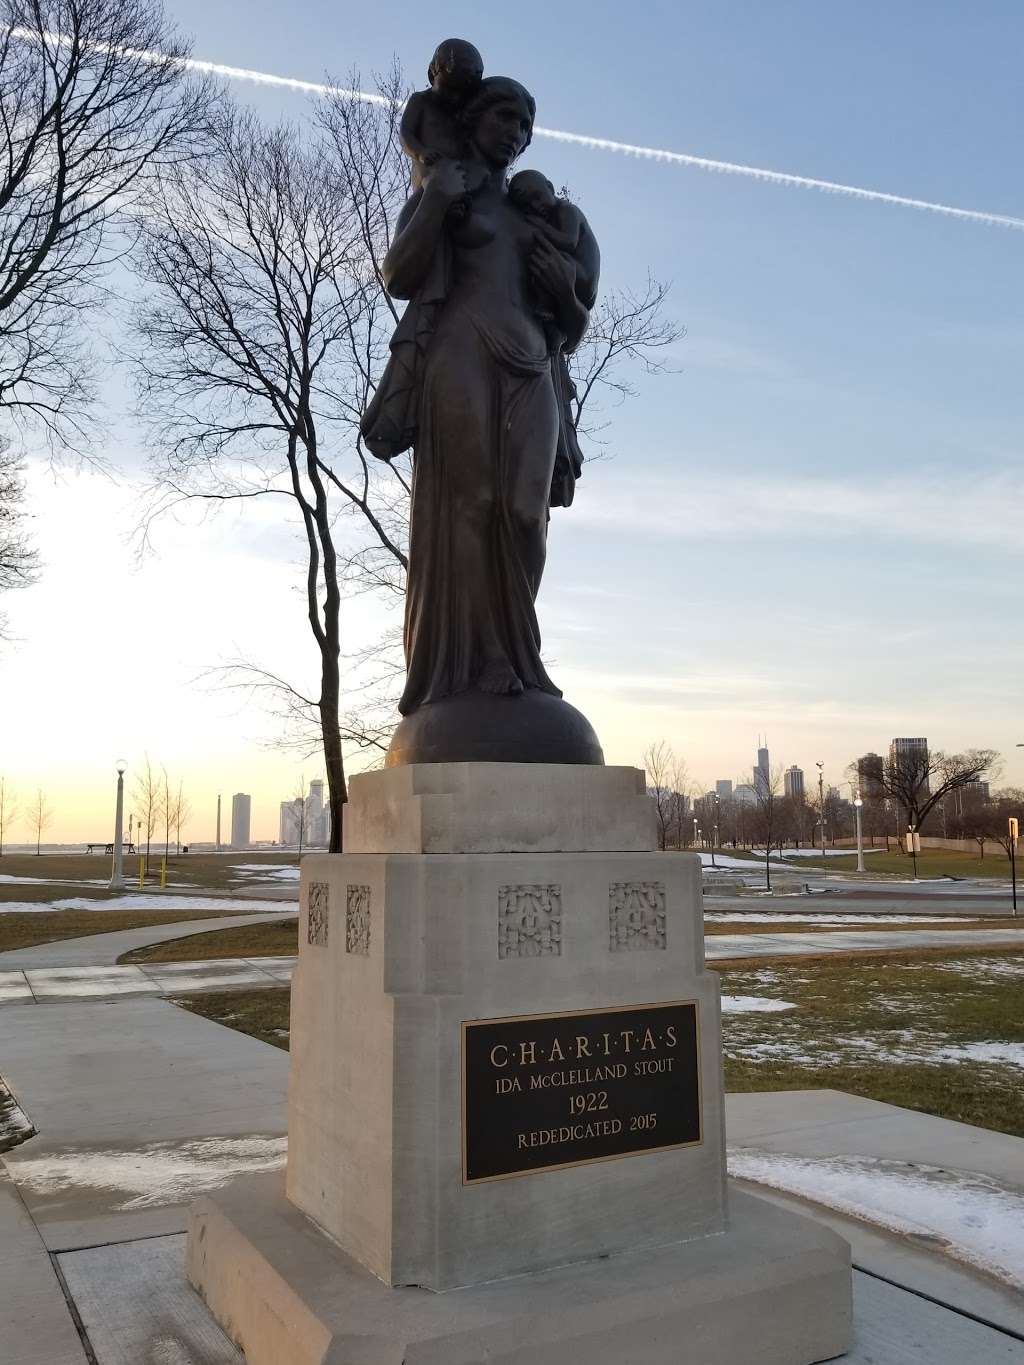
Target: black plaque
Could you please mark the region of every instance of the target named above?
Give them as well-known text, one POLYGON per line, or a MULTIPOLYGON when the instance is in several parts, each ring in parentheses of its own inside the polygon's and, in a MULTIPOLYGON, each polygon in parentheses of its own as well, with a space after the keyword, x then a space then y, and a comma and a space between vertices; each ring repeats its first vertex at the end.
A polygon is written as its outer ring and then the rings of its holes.
POLYGON ((698 1006, 692 1002, 671 1002, 588 1011, 466 1021, 462 1025, 463 1107, 463 1182, 468 1184, 694 1145, 702 1141, 701 1124, 698 1006))

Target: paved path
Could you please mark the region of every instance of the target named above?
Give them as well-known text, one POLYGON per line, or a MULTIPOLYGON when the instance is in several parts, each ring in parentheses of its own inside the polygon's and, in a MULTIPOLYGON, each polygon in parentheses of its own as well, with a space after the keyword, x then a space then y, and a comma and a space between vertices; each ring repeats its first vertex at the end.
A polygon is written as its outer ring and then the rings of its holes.
POLYGON ((136 998, 115 1001, 62 1003, 38 1010, 12 1009, 4 1012, 0 1056, 4 1077, 38 1134, 1 1158, 50 1251, 183 1231, 187 1205, 201 1191, 225 1183, 236 1174, 283 1163, 288 1053, 157 999, 136 998))
POLYGON ((283 907, 279 910, 145 926, 133 929, 60 940, 0 953, 0 972, 40 968, 102 966, 115 964, 119 956, 134 949, 206 932, 297 916, 297 909, 283 907))
POLYGON ((1024 947, 1024 929, 948 930, 896 930, 882 929, 878 931, 818 931, 803 933, 735 934, 707 936, 705 940, 706 959, 710 962, 739 958, 804 956, 881 950, 897 952, 909 949, 974 947, 991 948, 1024 947))
MULTIPOLYGON (((120 996, 167 995, 228 989, 259 989, 288 983, 297 960, 294 956, 220 959, 178 963, 142 963, 131 965, 37 967, 16 971, 0 971, 0 1006, 78 999, 108 999, 120 996)), ((706 938, 706 958, 711 963, 746 958, 794 957, 857 952, 934 948, 1024 948, 1024 929, 964 931, 867 931, 713 935, 706 938)), ((180 932, 160 934, 154 929, 94 937, 106 939, 126 939, 131 935, 142 935, 128 943, 128 947, 181 936, 180 932)), ((220 922, 202 922, 191 932, 199 932, 220 922)), ((99 954, 100 961, 109 961, 109 950, 99 954)), ((58 950, 61 944, 47 945, 58 950)), ((89 940, 73 940, 75 945, 89 940)))
POLYGON ((42 968, 0 973, 0 1005, 43 1003, 76 999, 107 999, 124 996, 185 994, 189 992, 278 986, 289 983, 296 958, 291 956, 226 959, 176 963, 158 962, 130 965, 42 968))
MULTIPOLYGON (((797 1158, 811 1171, 811 1184, 827 1200, 830 1188, 841 1202, 859 1188, 836 1174, 836 1165, 851 1162, 884 1163, 890 1174, 889 1191, 899 1188, 898 1171, 920 1180, 924 1171, 933 1185, 929 1198, 918 1194, 911 1221, 919 1229, 913 1239, 757 1182, 749 1189, 830 1224, 851 1243, 854 1263, 917 1293, 926 1294, 1024 1338, 1024 1296, 993 1278, 978 1274, 952 1255, 942 1254, 945 1237, 967 1235, 990 1219, 990 1247, 1005 1263, 1008 1229, 1020 1226, 1018 1209, 1024 1198, 1024 1140, 838 1091, 817 1090, 732 1094, 726 1096, 726 1129, 731 1156, 753 1152, 768 1173, 774 1157, 781 1160, 781 1181, 787 1182, 786 1166, 797 1158), (813 1166, 821 1161, 822 1175, 815 1180, 813 1166), (1002 1214, 993 1209, 996 1197, 1002 1205, 1002 1214)), ((866 1173, 857 1206, 908 1217, 908 1205, 897 1196, 873 1196, 871 1175, 866 1173)), ((1017 1278, 1024 1277, 1024 1237, 1017 1233, 1017 1278)))

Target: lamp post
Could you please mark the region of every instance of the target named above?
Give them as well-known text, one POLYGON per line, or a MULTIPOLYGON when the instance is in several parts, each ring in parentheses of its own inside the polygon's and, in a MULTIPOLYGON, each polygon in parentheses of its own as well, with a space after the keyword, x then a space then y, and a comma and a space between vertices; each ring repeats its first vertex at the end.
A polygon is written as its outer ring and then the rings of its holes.
POLYGON ((823 871, 826 866, 825 839, 825 813, 823 779, 823 771, 824 765, 822 761, 817 761, 816 766, 819 771, 818 779, 819 791, 820 825, 820 831, 823 871))
POLYGON ((860 790, 857 789, 854 802, 856 821, 857 855, 857 871, 861 873, 865 872, 862 830, 862 810, 863 802, 860 790))
POLYGON ((712 867, 716 867, 715 858, 715 846, 719 836, 719 813, 720 799, 716 793, 714 800, 714 821, 712 830, 711 845, 711 859, 712 867))
POLYGON ((123 872, 123 817, 125 760, 118 760, 116 766, 118 776, 117 781, 115 827, 113 846, 112 872, 109 886, 111 890, 123 890, 125 886, 123 872))

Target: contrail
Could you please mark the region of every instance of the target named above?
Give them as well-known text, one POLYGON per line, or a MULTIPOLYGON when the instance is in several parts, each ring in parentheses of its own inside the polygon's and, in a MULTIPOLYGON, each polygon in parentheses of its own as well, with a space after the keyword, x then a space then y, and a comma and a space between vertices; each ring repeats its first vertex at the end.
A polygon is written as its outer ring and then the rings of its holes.
MULTIPOLYGON (((1024 218, 975 210, 809 177, 652 147, 537 126, 533 129, 536 136, 597 151, 607 151, 648 160, 685 166, 717 173, 751 178, 759 181, 847 196, 865 201, 916 209, 987 225, 1024 230, 1024 218)), ((381 95, 209 62, 192 59, 184 63, 188 68, 227 79, 274 86, 314 94, 328 94, 375 104, 387 104, 381 95)))
MULTIPOLYGON (((571 145, 659 162, 685 166, 715 173, 744 177, 763 182, 845 196, 864 201, 920 210, 975 223, 1024 231, 1024 218, 976 210, 810 177, 593 136, 535 126, 535 136, 571 145)), ((230 80, 246 82, 317 95, 328 95, 384 106, 390 101, 378 94, 247 69, 193 58, 182 60, 181 65, 189 70, 230 80)), ((165 60, 158 52, 135 52, 135 56, 154 62, 165 60)), ((35 36, 30 29, 13 29, 13 35, 31 40, 35 36)), ((45 34, 47 40, 63 45, 70 40, 63 35, 45 34)))

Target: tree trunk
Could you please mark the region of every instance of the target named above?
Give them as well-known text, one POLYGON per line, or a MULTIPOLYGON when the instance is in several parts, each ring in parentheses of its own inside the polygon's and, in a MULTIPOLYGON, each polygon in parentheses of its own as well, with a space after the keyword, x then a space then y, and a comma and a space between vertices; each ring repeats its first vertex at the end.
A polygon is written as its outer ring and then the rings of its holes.
POLYGON ((339 711, 340 697, 340 672, 337 654, 331 655, 329 649, 323 649, 322 654, 323 665, 320 711, 330 814, 330 829, 329 852, 340 853, 343 849, 343 811, 348 798, 340 731, 339 711))

